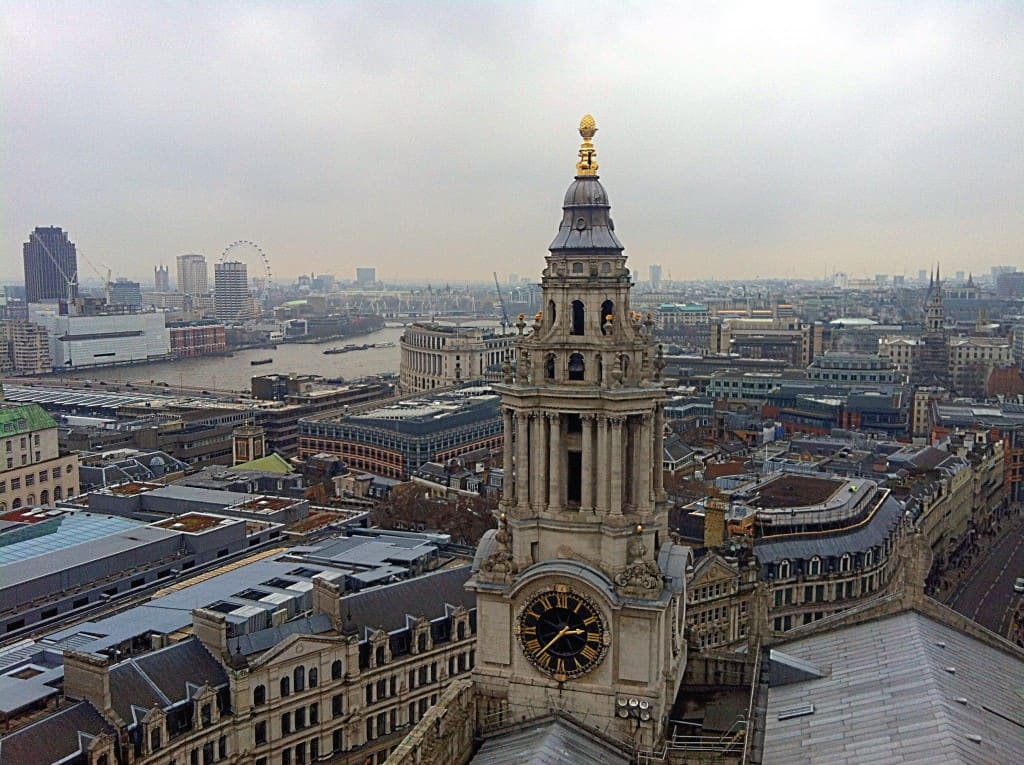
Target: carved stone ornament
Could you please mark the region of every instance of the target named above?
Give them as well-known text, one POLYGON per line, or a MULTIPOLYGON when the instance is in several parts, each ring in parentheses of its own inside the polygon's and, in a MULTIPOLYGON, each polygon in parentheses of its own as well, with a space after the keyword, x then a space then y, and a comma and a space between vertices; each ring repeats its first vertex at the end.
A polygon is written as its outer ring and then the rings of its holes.
POLYGON ((507 519, 503 512, 499 518, 499 525, 494 538, 495 542, 495 550, 481 562, 480 567, 481 577, 489 581, 509 583, 518 572, 518 567, 514 560, 512 553, 512 535, 508 528, 507 519))
POLYGON ((627 566, 615 578, 615 582, 624 596, 641 598, 656 596, 661 593, 663 584, 661 572, 656 563, 647 558, 647 549, 639 532, 630 539, 627 548, 627 566))
POLYGON ((509 384, 514 381, 513 368, 508 359, 505 359, 502 364, 501 368, 504 383, 509 384))

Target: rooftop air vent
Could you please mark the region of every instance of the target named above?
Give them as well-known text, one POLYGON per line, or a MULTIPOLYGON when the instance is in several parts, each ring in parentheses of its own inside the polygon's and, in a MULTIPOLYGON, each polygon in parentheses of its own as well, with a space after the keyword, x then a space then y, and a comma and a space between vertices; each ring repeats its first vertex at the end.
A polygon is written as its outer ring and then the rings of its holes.
POLYGON ((810 703, 779 710, 777 719, 781 721, 794 718, 811 715, 815 712, 815 706, 810 703))

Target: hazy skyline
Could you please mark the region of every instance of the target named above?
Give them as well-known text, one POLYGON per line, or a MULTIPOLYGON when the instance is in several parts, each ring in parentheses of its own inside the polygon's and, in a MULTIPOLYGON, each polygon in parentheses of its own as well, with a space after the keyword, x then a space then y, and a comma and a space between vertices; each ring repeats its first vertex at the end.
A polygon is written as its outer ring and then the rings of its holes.
POLYGON ((380 279, 484 280, 492 272, 537 275, 560 218, 562 195, 573 176, 580 115, 593 112, 599 127, 595 142, 618 233, 638 279, 656 262, 674 279, 822 276, 827 272, 912 274, 941 260, 946 272, 1024 264, 1024 11, 1022 3, 602 3, 66 3, 6 3, 3 21, 3 234, 0 281, 22 280, 21 248, 34 226, 61 225, 79 248, 81 279, 96 277, 81 255, 101 270, 151 283, 153 266, 198 251, 212 261, 235 239, 259 242, 282 281, 310 271, 353 279, 356 266, 375 266, 380 279))

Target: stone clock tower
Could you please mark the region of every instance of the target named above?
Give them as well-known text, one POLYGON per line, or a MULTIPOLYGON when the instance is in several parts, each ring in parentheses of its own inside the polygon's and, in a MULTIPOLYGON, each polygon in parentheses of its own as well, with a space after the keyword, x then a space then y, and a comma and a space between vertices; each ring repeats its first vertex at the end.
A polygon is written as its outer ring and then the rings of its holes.
POLYGON ((517 326, 522 337, 515 369, 506 366, 504 383, 495 386, 501 394, 505 436, 504 485, 498 529, 483 538, 469 587, 477 594, 478 643, 475 679, 483 713, 512 722, 560 711, 622 739, 647 747, 661 741, 685 665, 684 573, 690 551, 669 540, 662 476, 663 393, 659 377, 664 364, 653 340, 653 320, 629 309, 630 273, 610 215, 609 199, 597 175, 594 119, 587 114, 580 123, 581 144, 575 178, 565 195, 562 220, 542 274, 543 311, 536 315, 529 335, 522 316, 517 326))

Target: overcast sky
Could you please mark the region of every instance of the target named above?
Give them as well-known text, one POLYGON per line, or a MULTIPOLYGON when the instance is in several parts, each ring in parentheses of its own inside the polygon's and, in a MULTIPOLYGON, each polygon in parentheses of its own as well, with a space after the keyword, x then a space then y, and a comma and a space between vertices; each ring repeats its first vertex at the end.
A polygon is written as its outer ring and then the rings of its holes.
POLYGON ((255 240, 270 257, 275 278, 313 272, 353 278, 356 266, 377 266, 379 279, 489 279, 491 271, 537 276, 559 220, 562 196, 574 173, 580 115, 593 112, 600 130, 594 142, 619 235, 639 278, 656 262, 674 279, 916 272, 940 260, 945 271, 1024 263, 1024 2, 687 3, 355 2, 132 2, 5 2, 2 17, 2 279, 21 281, 21 246, 35 225, 61 225, 78 245, 82 279, 96 277, 89 264, 152 283, 152 266, 188 251, 216 260, 235 239, 255 240))

